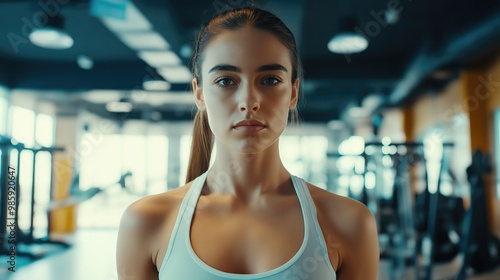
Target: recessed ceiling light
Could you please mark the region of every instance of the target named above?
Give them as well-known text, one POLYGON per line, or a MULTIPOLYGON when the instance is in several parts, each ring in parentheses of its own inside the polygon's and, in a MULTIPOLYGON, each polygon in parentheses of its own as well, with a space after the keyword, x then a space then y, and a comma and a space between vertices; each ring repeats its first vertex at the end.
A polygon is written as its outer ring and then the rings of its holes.
POLYGON ((128 1, 126 8, 126 15, 125 20, 116 19, 112 18, 104 17, 100 20, 111 30, 118 32, 143 31, 152 29, 152 26, 145 16, 142 14, 132 2, 133 1, 128 1))
POLYGON ((90 102, 95 103, 104 103, 119 99, 121 95, 123 95, 124 94, 120 91, 112 90, 92 90, 85 93, 82 93, 81 98, 90 102))
POLYGON ((164 80, 158 79, 148 79, 143 82, 143 87, 145 90, 152 91, 167 91, 171 88, 171 84, 164 80))
POLYGON ((186 83, 191 81, 193 77, 191 72, 187 67, 183 66, 179 66, 175 67, 164 67, 157 69, 158 73, 168 81, 174 83, 186 83))
POLYGON ((132 49, 141 50, 164 50, 170 47, 166 41, 159 33, 152 31, 147 31, 145 32, 119 33, 118 34, 119 37, 123 42, 125 44, 132 49))
POLYGON ((122 113, 129 112, 131 111, 133 106, 132 105, 126 98, 121 98, 118 102, 114 101, 115 102, 107 102, 105 106, 107 111, 117 113, 122 113))
POLYGON ((33 29, 29 36, 30 41, 35 45, 45 48, 54 49, 67 49, 72 47, 74 42, 70 35, 59 28, 47 26, 39 27, 33 29))
POLYGON ((187 58, 191 57, 192 53, 193 53, 193 49, 191 45, 189 44, 185 44, 181 46, 180 51, 180 55, 185 58, 187 58))
POLYGON ((138 55, 141 59, 151 66, 156 68, 158 67, 172 65, 177 65, 181 64, 181 60, 180 59, 174 52, 170 51, 142 51, 138 53, 138 55))
POLYGON ((347 54, 358 53, 365 50, 368 46, 368 40, 362 35, 355 32, 354 31, 357 26, 356 19, 351 16, 347 16, 340 20, 338 32, 330 39, 327 46, 330 51, 336 53, 343 54, 347 54))
POLYGON ((358 53, 365 50, 368 46, 368 42, 366 38, 359 34, 353 32, 345 33, 339 33, 332 37, 328 44, 328 49, 332 52, 341 54, 345 54, 358 53))
POLYGON ((91 59, 87 56, 83 55, 81 55, 77 57, 77 63, 79 67, 83 69, 88 70, 92 69, 94 64, 92 59, 91 59))

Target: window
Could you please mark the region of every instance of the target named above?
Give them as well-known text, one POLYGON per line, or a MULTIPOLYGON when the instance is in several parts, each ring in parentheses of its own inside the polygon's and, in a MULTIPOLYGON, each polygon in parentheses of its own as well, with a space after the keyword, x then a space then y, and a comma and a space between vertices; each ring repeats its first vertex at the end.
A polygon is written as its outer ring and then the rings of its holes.
POLYGON ((292 174, 296 176, 301 177, 305 180, 321 188, 326 189, 327 176, 326 173, 326 156, 328 141, 325 136, 306 136, 284 135, 280 139, 280 156, 286 169, 292 174))
POLYGON ((95 135, 91 133, 85 133, 80 141, 80 189, 83 191, 92 187, 97 187, 104 190, 79 206, 80 210, 78 220, 79 226, 86 227, 118 227, 121 216, 126 207, 134 201, 147 195, 166 191, 168 163, 168 137, 163 135, 120 135, 116 134, 102 135, 95 135), (118 183, 122 175, 129 170, 132 174, 131 180, 127 181, 127 190, 121 189, 118 183))
POLYGON ((36 118, 35 133, 35 142, 40 145, 46 147, 53 146, 54 142, 55 122, 54 117, 49 115, 43 114, 37 114, 36 118))
POLYGON ((9 111, 12 121, 11 131, 11 135, 16 141, 24 143, 27 147, 33 147, 35 139, 34 135, 35 129, 35 112, 31 110, 16 106, 11 106, 9 111))
MULTIPOLYGON (((19 226, 22 230, 26 230, 29 228, 31 203, 31 188, 33 181, 32 173, 33 171, 33 152, 26 150, 20 153, 19 175, 19 192, 23 195, 20 195, 18 210, 19 226)), ((12 120, 10 129, 12 138, 24 144, 28 147, 34 147, 35 112, 31 110, 16 106, 11 106, 9 109, 9 114, 12 120)), ((11 164, 17 161, 18 154, 16 150, 11 150, 11 164)))

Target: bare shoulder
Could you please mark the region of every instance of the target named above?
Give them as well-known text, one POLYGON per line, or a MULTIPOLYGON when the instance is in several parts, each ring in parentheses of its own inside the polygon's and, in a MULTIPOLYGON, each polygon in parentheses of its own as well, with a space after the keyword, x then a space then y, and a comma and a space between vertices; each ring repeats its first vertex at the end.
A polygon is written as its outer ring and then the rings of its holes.
POLYGON ((157 235, 163 228, 166 222, 172 220, 171 217, 182 201, 189 187, 188 184, 177 189, 154 195, 144 197, 134 202, 127 207, 122 215, 119 228, 117 242, 116 255, 118 275, 120 280, 131 279, 157 279, 158 273, 155 261, 157 254, 157 235))
POLYGON ((318 187, 312 184, 307 183, 310 192, 318 212, 328 218, 329 224, 337 232, 350 238, 361 230, 376 226, 374 217, 370 210, 362 203, 353 199, 335 194, 331 192, 318 187))
POLYGON ((335 243, 326 245, 330 248, 335 248, 338 250, 340 259, 337 273, 338 279, 376 279, 378 269, 379 257, 378 231, 376 221, 370 210, 363 204, 353 199, 341 196, 307 183, 311 195, 316 206, 318 218, 324 234, 332 238, 326 238, 327 243, 335 243), (364 270, 359 270, 359 267, 364 267, 364 270))
POLYGON ((177 207, 182 201, 187 191, 189 186, 186 185, 179 188, 162 193, 144 197, 130 204, 125 210, 122 216, 121 224, 126 227, 132 227, 136 229, 142 229, 146 233, 151 233, 155 227, 159 227, 162 223, 172 211, 171 210, 177 207))

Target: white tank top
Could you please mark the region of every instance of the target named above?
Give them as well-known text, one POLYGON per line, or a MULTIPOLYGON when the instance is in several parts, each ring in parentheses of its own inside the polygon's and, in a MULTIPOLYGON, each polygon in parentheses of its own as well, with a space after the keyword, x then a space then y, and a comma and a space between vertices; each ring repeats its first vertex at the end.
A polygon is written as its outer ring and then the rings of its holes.
POLYGON ((305 279, 316 280, 336 280, 336 274, 329 260, 326 244, 317 219, 315 206, 304 180, 291 174, 292 182, 301 206, 304 223, 304 238, 298 252, 286 263, 269 271, 252 274, 239 274, 224 272, 211 267, 200 259, 193 250, 190 239, 190 228, 194 211, 208 172, 207 171, 195 179, 182 202, 179 212, 159 273, 159 280, 205 280, 254 279, 277 280, 301 280, 305 279))

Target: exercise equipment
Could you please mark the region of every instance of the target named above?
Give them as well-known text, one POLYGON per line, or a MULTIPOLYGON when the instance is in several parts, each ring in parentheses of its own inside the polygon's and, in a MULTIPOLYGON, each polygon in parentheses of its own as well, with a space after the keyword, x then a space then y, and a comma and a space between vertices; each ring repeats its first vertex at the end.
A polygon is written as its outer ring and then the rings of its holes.
POLYGON ((70 196, 64 199, 60 200, 52 200, 50 204, 46 208, 47 211, 53 211, 53 210, 81 203, 91 199, 96 195, 107 190, 112 187, 118 185, 124 190, 130 193, 132 193, 130 186, 130 180, 133 174, 129 171, 128 171, 121 175, 119 181, 115 183, 106 186, 100 187, 93 186, 86 190, 81 190, 79 186, 79 181, 80 175, 78 174, 73 178, 70 190, 70 196))
MULTIPOLYGON (((46 236, 41 238, 34 238, 35 193, 36 181, 35 183, 37 153, 42 152, 48 152, 51 156, 55 152, 64 150, 63 148, 57 147, 27 147, 22 143, 18 143, 11 138, 4 136, 0 136, 0 147, 2 152, 1 169, 0 173, 2 185, 1 202, 0 202, 2 209, 6 209, 7 197, 5 185, 7 186, 8 177, 6 173, 10 161, 9 159, 12 150, 17 150, 16 173, 16 190, 15 195, 16 197, 14 222, 16 225, 16 243, 28 245, 35 244, 45 244, 58 245, 66 248, 71 246, 67 243, 50 239, 50 217, 47 213, 48 224, 46 236), (26 232, 22 230, 18 227, 18 214, 17 212, 21 195, 21 187, 19 184, 19 178, 23 171, 20 164, 21 152, 31 151, 33 154, 31 181, 30 217, 29 228, 26 232)), ((5 211, 1 211, 0 221, 2 224, 0 227, 0 242, 2 252, 8 251, 6 241, 6 226, 7 216, 5 211)), ((32 251, 29 247, 21 249, 18 245, 17 255, 22 256, 26 256, 32 258, 40 258, 46 254, 40 250, 32 251)), ((52 183, 50 179, 50 190, 52 194, 52 183)))
MULTIPOLYGON (((102 187, 92 187, 87 190, 83 191, 79 188, 79 175, 75 176, 72 180, 72 184, 69 198, 57 201, 51 195, 49 204, 45 211, 48 223, 46 235, 41 238, 34 238, 34 216, 41 213, 35 213, 36 165, 37 154, 43 152, 47 152, 52 156, 54 152, 62 151, 65 149, 58 147, 27 147, 22 143, 18 143, 9 137, 0 135, 0 149, 1 153, 0 168, 0 181, 2 184, 0 195, 0 204, 1 209, 7 209, 7 188, 8 180, 7 167, 13 167, 16 173, 15 175, 16 197, 15 202, 14 222, 16 225, 15 233, 17 246, 16 251, 16 255, 21 256, 26 256, 33 259, 37 259, 45 256, 48 251, 54 251, 54 246, 45 246, 48 248, 43 249, 39 246, 34 250, 32 244, 49 245, 55 245, 59 248, 69 248, 71 245, 65 242, 50 239, 51 218, 50 214, 53 210, 84 202, 105 191, 114 186, 118 185, 129 193, 134 193, 129 187, 132 173, 128 171, 121 175, 117 183, 102 187), (30 215, 29 226, 27 230, 21 230, 18 226, 18 209, 20 199, 23 195, 21 190, 25 191, 26 186, 19 186, 19 177, 25 173, 21 168, 20 164, 21 152, 33 152, 32 170, 32 174, 22 176, 31 176, 32 179, 30 188, 31 192, 30 207, 29 211, 30 215), (13 150, 17 150, 16 162, 16 166, 10 166, 10 157, 13 150)), ((0 250, 3 255, 9 253, 7 238, 7 211, 0 211, 0 250)), ((50 194, 53 194, 52 185, 52 176, 49 176, 50 194)))
POLYGON ((463 255, 463 261, 457 279, 462 280, 467 279, 467 269, 470 267, 477 273, 488 271, 500 266, 500 239, 492 233, 489 227, 486 196, 486 187, 483 176, 487 173, 491 172, 491 165, 489 156, 484 155, 479 149, 473 153, 472 164, 466 169, 471 190, 471 205, 466 214, 463 225, 463 236, 461 246, 461 252, 463 255))
MULTIPOLYGON (((453 143, 440 143, 443 152, 439 157, 440 167, 437 180, 437 189, 434 193, 430 192, 426 157, 424 151, 424 143, 384 143, 373 142, 365 143, 366 147, 376 147, 372 150, 372 157, 388 157, 392 164, 388 167, 393 176, 392 196, 386 197, 377 197, 378 210, 377 217, 379 225, 379 234, 388 235, 388 246, 381 246, 381 257, 392 261, 391 279, 399 279, 405 266, 414 266, 414 279, 425 279, 430 279, 433 263, 447 261, 458 255, 459 249, 459 236, 462 219, 464 212, 462 199, 442 195, 440 189, 444 179, 443 174, 449 173, 448 162, 448 149, 454 146, 453 143), (410 166, 423 166, 425 185, 423 193, 415 196, 410 188, 410 177, 409 170, 410 166), (382 149, 382 153, 373 153, 382 149)), ((384 165, 384 161, 378 160, 377 165, 384 165)))
MULTIPOLYGON (((408 168, 417 163, 421 157, 421 149, 423 145, 420 143, 388 143, 370 142, 365 144, 365 147, 373 147, 373 150, 381 151, 383 153, 373 153, 374 156, 390 159, 393 178, 392 194, 389 198, 383 197, 378 197, 378 219, 380 226, 380 231, 388 236, 388 247, 382 248, 382 253, 381 257, 390 259, 392 267, 390 275, 391 279, 400 279, 405 267, 409 265, 416 265, 418 257, 417 242, 417 233, 415 229, 415 212, 412 194, 410 187, 408 168)), ((418 270, 414 272, 418 276, 418 270)))
POLYGON ((447 237, 450 229, 443 225, 450 225, 449 221, 445 215, 446 211, 437 211, 441 206, 446 205, 441 199, 446 198, 441 193, 441 188, 443 181, 443 174, 449 170, 448 165, 448 154, 447 147, 453 147, 453 143, 442 143, 442 152, 440 158, 439 170, 435 192, 431 193, 429 187, 429 178, 427 168, 425 173, 426 187, 423 194, 426 202, 427 202, 423 208, 424 212, 425 229, 421 235, 419 251, 422 255, 423 263, 422 269, 417 268, 417 279, 421 279, 420 272, 424 272, 423 279, 430 280, 432 277, 433 266, 436 262, 438 255, 441 261, 446 260, 450 260, 458 254, 458 246, 454 245, 447 237), (438 254, 438 252, 443 252, 447 255, 442 254, 438 254))

